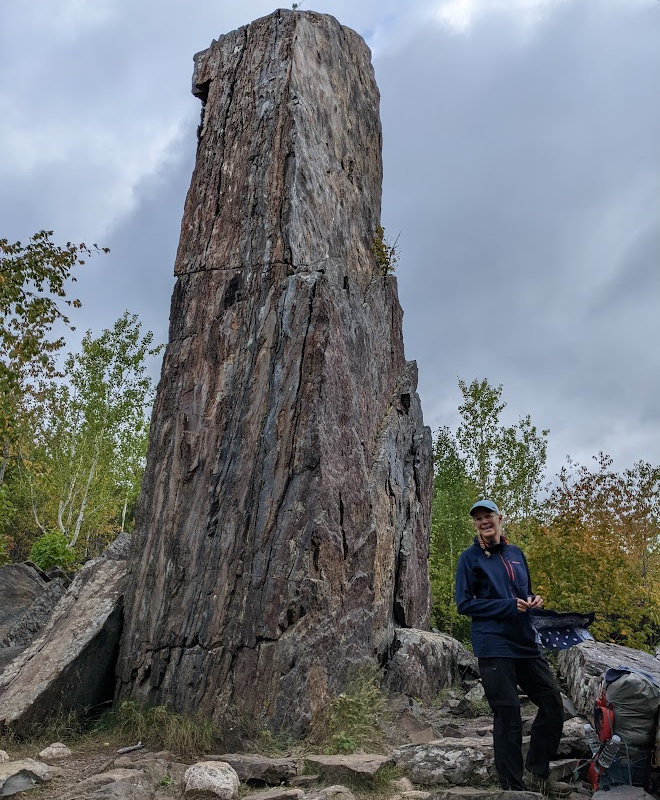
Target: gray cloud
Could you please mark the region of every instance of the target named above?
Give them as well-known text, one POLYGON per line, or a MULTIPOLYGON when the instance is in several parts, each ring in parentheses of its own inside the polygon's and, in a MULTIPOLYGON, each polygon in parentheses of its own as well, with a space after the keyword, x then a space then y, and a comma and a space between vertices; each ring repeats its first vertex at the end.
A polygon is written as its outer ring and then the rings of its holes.
MULTIPOLYGON (((502 382, 512 419, 528 412, 539 426, 551 428, 551 469, 556 470, 567 452, 584 460, 601 449, 612 452, 621 468, 640 458, 658 462, 660 455, 658 320, 660 232, 657 210, 660 191, 660 118, 654 85, 660 64, 660 4, 651 0, 559 0, 538 5, 536 17, 526 17, 522 3, 471 3, 477 14, 462 30, 443 25, 432 12, 451 3, 331 0, 302 6, 330 13, 368 37, 382 96, 385 177, 382 220, 392 237, 400 231, 401 260, 398 271, 408 357, 418 359, 425 418, 433 427, 456 423, 457 376, 502 382)), ((87 5, 71 0, 23 2, 4 0, 0 30, 0 147, 5 156, 0 165, 0 235, 23 239, 40 227, 53 227, 61 238, 96 240, 113 248, 110 256, 93 262, 79 283, 85 306, 78 329, 108 327, 125 308, 137 312, 162 341, 165 336, 180 218, 192 166, 199 106, 189 93, 193 54, 217 36, 272 10, 270 3, 248 0, 240 4, 202 0, 193 7, 174 0, 111 0, 87 5)))

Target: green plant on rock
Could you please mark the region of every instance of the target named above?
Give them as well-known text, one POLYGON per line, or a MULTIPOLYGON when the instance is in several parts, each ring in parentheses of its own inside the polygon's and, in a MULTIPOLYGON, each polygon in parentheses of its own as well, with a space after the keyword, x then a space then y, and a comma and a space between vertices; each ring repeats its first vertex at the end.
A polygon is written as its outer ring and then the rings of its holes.
POLYGON ((364 666, 357 669, 349 679, 343 692, 332 699, 329 703, 314 719, 310 733, 307 739, 308 744, 322 749, 330 753, 349 753, 361 749, 379 750, 383 745, 383 730, 388 721, 388 713, 385 696, 380 685, 380 672, 376 667, 364 666))
POLYGON ((399 258, 398 249, 398 245, 399 235, 392 244, 385 239, 385 231, 382 225, 379 224, 375 230, 372 246, 372 251, 375 255, 377 264, 384 276, 394 273, 399 258))
POLYGON ((66 535, 58 531, 47 531, 38 538, 32 546, 29 556, 29 560, 33 562, 41 569, 45 570, 58 566, 65 570, 71 568, 75 561, 75 554, 68 546, 66 535))

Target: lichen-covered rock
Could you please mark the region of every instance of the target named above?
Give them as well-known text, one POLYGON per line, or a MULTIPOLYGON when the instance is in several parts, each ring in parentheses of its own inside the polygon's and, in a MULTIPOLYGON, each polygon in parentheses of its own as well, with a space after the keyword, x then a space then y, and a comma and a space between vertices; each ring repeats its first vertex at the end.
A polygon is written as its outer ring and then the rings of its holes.
POLYGON ((416 784, 447 786, 451 785, 479 787, 497 784, 497 777, 494 765, 492 740, 481 738, 449 738, 416 745, 405 745, 395 750, 394 757, 397 767, 403 769, 408 777, 416 784))
POLYGON ((225 762, 219 761, 206 761, 196 763, 188 768, 183 776, 185 785, 184 796, 193 797, 198 794, 207 793, 203 796, 211 796, 226 800, 237 796, 240 782, 238 776, 231 766, 225 762))
POLYGON ((120 697, 165 704, 181 712, 203 711, 221 724, 227 709, 262 719, 268 727, 302 734, 317 710, 342 689, 353 666, 386 661, 396 626, 427 628, 430 604, 427 565, 432 473, 431 432, 422 424, 415 363, 405 361, 396 280, 373 252, 380 222, 381 138, 377 91, 368 49, 358 35, 324 14, 281 10, 223 37, 195 57, 194 91, 204 102, 195 170, 185 208, 177 260, 169 339, 154 410, 143 490, 137 508, 125 626, 118 668, 120 697))

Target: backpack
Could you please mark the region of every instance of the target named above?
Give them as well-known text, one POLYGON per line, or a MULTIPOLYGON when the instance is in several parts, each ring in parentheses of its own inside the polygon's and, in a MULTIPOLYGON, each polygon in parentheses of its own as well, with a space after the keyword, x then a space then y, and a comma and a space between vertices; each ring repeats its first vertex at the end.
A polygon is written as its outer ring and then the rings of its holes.
POLYGON ((600 693, 595 702, 594 725, 602 746, 594 756, 588 770, 587 776, 594 789, 606 789, 611 786, 624 785, 644 786, 648 783, 650 752, 655 746, 660 704, 660 681, 654 676, 631 667, 620 666, 615 669, 608 669, 603 675, 600 693), (598 762, 606 744, 615 734, 622 740, 613 763, 605 766, 598 762))

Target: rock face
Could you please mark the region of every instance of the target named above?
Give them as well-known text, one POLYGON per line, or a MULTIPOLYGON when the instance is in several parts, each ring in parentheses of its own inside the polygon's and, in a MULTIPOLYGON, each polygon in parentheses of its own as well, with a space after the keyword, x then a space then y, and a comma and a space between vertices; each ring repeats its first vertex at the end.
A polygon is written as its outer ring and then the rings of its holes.
POLYGON ((81 712, 112 697, 114 686, 114 667, 121 630, 123 593, 126 579, 126 551, 130 536, 123 534, 100 557, 89 562, 82 568, 57 606, 42 633, 0 673, 0 728, 5 724, 20 736, 32 734, 50 715, 68 711, 81 712))
POLYGON ((323 14, 280 10, 222 38, 195 58, 193 90, 204 102, 195 170, 186 203, 177 260, 169 340, 152 421, 150 446, 131 555, 126 621, 118 666, 119 696, 167 704, 179 711, 213 713, 217 718, 234 705, 247 715, 262 715, 270 727, 303 732, 315 710, 342 687, 351 664, 386 662, 396 626, 426 628, 429 614, 427 563, 431 488, 431 438, 422 421, 415 363, 405 361, 396 281, 376 260, 373 248, 380 215, 381 173, 379 99, 368 49, 358 35, 323 14))

